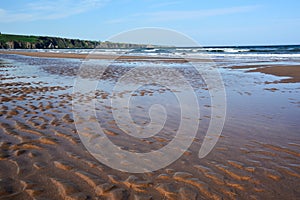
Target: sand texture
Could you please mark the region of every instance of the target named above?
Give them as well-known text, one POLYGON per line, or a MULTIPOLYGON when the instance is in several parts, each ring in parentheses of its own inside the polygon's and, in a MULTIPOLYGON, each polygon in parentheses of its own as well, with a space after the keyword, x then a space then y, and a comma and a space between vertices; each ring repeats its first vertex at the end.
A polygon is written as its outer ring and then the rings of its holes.
MULTIPOLYGON (((68 61, 54 60, 9 55, 0 62, 0 80, 0 199, 22 200, 41 199, 62 199, 67 200, 102 199, 121 200, 180 199, 184 200, 207 199, 300 199, 300 138, 299 115, 300 107, 298 98, 299 86, 286 88, 278 86, 276 91, 264 90, 270 87, 263 79, 256 78, 242 79, 254 73, 243 73, 230 68, 225 84, 232 95, 228 99, 228 110, 227 120, 222 134, 214 150, 205 159, 199 159, 198 154, 209 120, 210 106, 206 87, 199 83, 199 77, 192 78, 196 74, 186 69, 181 69, 190 79, 197 91, 202 102, 201 127, 192 145, 179 160, 167 167, 154 172, 141 174, 131 174, 115 170, 97 161, 85 148, 80 140, 75 127, 72 110, 72 90, 74 76, 77 72, 68 61), (280 108, 277 102, 272 103, 268 98, 275 99, 281 99, 280 108), (18 64, 7 60, 9 60, 18 60, 18 64), (240 83, 244 88, 236 87, 240 83), (18 65, 26 62, 26 66, 18 65), (23 73, 24 70, 31 73, 23 73)), ((99 104, 97 111, 97 119, 91 117, 91 120, 97 120, 102 124, 108 137, 122 148, 131 151, 145 151, 162 147, 172 140, 172 135, 177 123, 172 114, 163 132, 150 138, 132 140, 118 128, 112 116, 112 108, 104 103, 113 96, 107 91, 99 90, 96 94, 99 104)), ((250 71, 283 76, 293 77, 276 83, 279 85, 287 82, 292 83, 299 82, 299 67, 263 67, 250 71)), ((170 95, 171 91, 158 85, 150 89, 142 88, 132 95, 139 102, 155 102, 154 96, 158 98, 170 95)), ((111 83, 118 79, 127 70, 119 67, 112 67, 106 74, 103 80, 111 83)), ((135 107, 133 114, 141 124, 149 119, 144 112, 149 108, 147 103, 135 107)), ((97 74, 84 74, 88 77, 97 78, 97 74)), ((33 53, 21 53, 32 57, 33 53)), ((69 59, 79 55, 67 55, 69 59)), ((66 55, 55 55, 54 57, 66 57, 66 55)), ((167 106, 174 101, 165 101, 167 106)), ((40 56, 54 56, 47 53, 40 56)))

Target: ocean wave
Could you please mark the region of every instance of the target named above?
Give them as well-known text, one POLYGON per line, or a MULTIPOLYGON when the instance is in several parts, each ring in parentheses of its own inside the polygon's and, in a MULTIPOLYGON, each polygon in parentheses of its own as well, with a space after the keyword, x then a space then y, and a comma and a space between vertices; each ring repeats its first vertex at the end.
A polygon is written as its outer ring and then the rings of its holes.
MULTIPOLYGON (((162 56, 178 55, 182 56, 189 55, 193 55, 197 56, 201 55, 208 56, 206 55, 215 56, 219 56, 223 57, 227 56, 250 57, 300 57, 300 45, 288 46, 262 46, 226 47, 196 47, 164 48, 160 47, 150 48, 128 49, 33 49, 21 50, 19 51, 40 52, 65 53, 86 54, 90 53, 105 54, 132 54, 132 55, 136 54, 141 55, 157 56, 164 55, 162 56)), ((15 52, 19 50, 14 49, 15 52)))

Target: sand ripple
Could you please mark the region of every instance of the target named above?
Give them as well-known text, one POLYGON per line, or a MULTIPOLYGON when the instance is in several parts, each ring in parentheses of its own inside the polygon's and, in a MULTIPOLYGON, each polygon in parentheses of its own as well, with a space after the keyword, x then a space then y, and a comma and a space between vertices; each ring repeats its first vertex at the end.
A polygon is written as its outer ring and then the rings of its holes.
MULTIPOLYGON (((238 139, 234 135, 249 129, 239 124, 229 125, 230 130, 221 137, 217 147, 206 159, 198 160, 197 153, 202 140, 201 135, 194 140, 194 145, 177 161, 166 169, 162 169, 156 172, 143 174, 131 174, 118 172, 96 161, 81 144, 75 128, 71 108, 71 97, 70 90, 71 86, 51 85, 32 76, 30 82, 15 75, 13 69, 17 67, 7 66, 3 64, 0 68, 6 72, 1 77, 0 90, 1 94, 0 103, 0 199, 70 199, 74 200, 91 199, 130 199, 139 200, 162 199, 180 199, 184 200, 205 199, 300 199, 300 193, 300 164, 299 160, 300 152, 299 139, 295 141, 290 141, 284 145, 277 143, 259 142, 253 137, 238 139), (234 134, 229 134, 232 130, 234 134)), ((96 118, 90 120, 98 120, 106 126, 105 134, 124 149, 132 151, 147 151, 146 147, 158 148, 166 144, 173 138, 169 135, 163 134, 147 139, 139 139, 131 141, 136 145, 131 145, 130 140, 119 130, 111 116, 111 107, 104 106, 99 108, 100 120, 96 118)), ((136 96, 143 98, 154 94, 170 92, 159 90, 154 91, 146 90, 137 91, 136 96)), ((109 94, 98 90, 97 97, 102 100, 109 98, 109 94)), ((177 127, 171 127, 165 132, 170 133, 177 127)), ((144 110, 142 106, 137 109, 144 110)), ((143 115, 137 115, 143 119, 143 115)))

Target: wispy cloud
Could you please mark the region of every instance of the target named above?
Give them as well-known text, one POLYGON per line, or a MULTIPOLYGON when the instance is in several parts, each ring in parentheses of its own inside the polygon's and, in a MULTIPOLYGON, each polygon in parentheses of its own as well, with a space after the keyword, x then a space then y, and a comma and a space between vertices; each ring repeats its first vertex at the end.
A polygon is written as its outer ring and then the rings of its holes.
POLYGON ((226 15, 232 14, 243 13, 253 11, 259 8, 261 6, 254 5, 256 6, 250 6, 234 7, 217 9, 199 10, 192 10, 188 11, 184 10, 177 10, 152 12, 142 13, 137 13, 130 16, 126 18, 110 20, 106 23, 116 23, 128 21, 132 21, 141 20, 149 22, 164 22, 169 21, 190 20, 198 20, 203 18, 210 17, 226 15))
POLYGON ((53 1, 47 0, 49 1, 38 1, 33 3, 29 3, 24 6, 21 10, 5 10, 0 8, 0 22, 7 22, 26 21, 47 20, 52 19, 56 19, 65 18, 74 15, 86 12, 92 9, 102 6, 110 0, 61 0, 53 1))
POLYGON ((164 11, 149 13, 141 13, 136 15, 142 16, 146 16, 149 20, 154 21, 169 21, 180 20, 193 19, 197 19, 206 17, 210 17, 224 15, 232 14, 241 13, 252 11, 258 8, 258 6, 246 6, 242 7, 235 7, 227 8, 215 9, 205 10, 185 11, 164 11))

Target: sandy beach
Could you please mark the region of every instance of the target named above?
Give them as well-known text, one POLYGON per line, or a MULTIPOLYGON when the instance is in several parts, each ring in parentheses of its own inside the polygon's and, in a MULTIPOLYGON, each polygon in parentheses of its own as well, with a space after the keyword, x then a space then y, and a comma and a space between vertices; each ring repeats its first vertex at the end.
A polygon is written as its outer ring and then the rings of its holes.
POLYGON ((130 55, 132 56, 122 55, 114 55, 112 54, 108 55, 92 53, 93 54, 82 53, 84 54, 68 53, 61 53, 41 52, 36 52, 16 51, 1 51, 0 49, 0 53, 5 54, 14 54, 28 56, 38 57, 55 58, 67 58, 82 59, 86 59, 88 55, 88 59, 95 59, 110 60, 119 59, 117 60, 136 61, 134 60, 143 61, 153 61, 153 60, 161 62, 177 62, 181 63, 183 62, 187 62, 185 59, 177 58, 160 57, 158 56, 154 57, 150 56, 138 56, 130 55))
POLYGON ((235 69, 249 69, 247 72, 259 72, 261 73, 273 75, 281 77, 286 77, 282 80, 278 81, 281 83, 299 83, 300 81, 300 67, 296 65, 291 66, 281 65, 275 65, 271 66, 269 65, 263 66, 265 65, 261 65, 259 66, 234 66, 230 68, 235 69), (253 68, 253 67, 257 69, 250 69, 253 68))
MULTIPOLYGON (((121 200, 180 199, 184 200, 205 199, 300 199, 300 193, 300 131, 300 101, 299 97, 300 79, 300 64, 264 64, 242 65, 234 64, 224 67, 215 60, 221 72, 227 92, 227 114, 224 128, 217 144, 207 157, 199 160, 198 153, 209 123, 211 107, 207 87, 200 81, 201 77, 182 64, 186 62, 181 59, 173 59, 162 57, 123 56, 107 70, 97 91, 96 117, 89 119, 99 122, 105 129, 105 134, 122 149, 133 152, 146 152, 163 147, 171 141, 178 126, 178 106, 175 100, 171 100, 173 92, 159 85, 139 89, 131 96, 136 103, 132 113, 137 123, 146 124, 149 120, 148 110, 151 104, 161 102, 169 112, 168 119, 162 132, 150 138, 131 138, 117 126, 112 114, 113 107, 106 104, 114 97, 109 88, 129 70, 127 66, 154 63, 177 64, 178 71, 182 72, 195 89, 200 103, 201 113, 199 130, 190 147, 181 157, 169 166, 154 172, 135 174, 117 171, 99 162, 89 153, 80 140, 74 122, 72 106, 74 80, 78 72, 82 59, 86 58, 86 54, 66 54, 11 51, 0 51, 0 93, 0 199, 64 199, 68 200, 97 199, 121 200)), ((116 59, 116 55, 97 55, 95 59, 110 60, 116 59)), ((83 77, 98 79, 98 75, 85 73, 83 77)), ((170 75, 169 79, 176 85, 176 80, 170 75)), ((125 95, 125 91, 115 95, 120 96, 125 95)), ((162 69, 152 67, 153 71, 162 69)), ((137 73, 136 80, 142 76, 137 73)), ((182 92, 179 85, 177 92, 182 92)), ((121 154, 118 159, 123 159, 121 154)))

